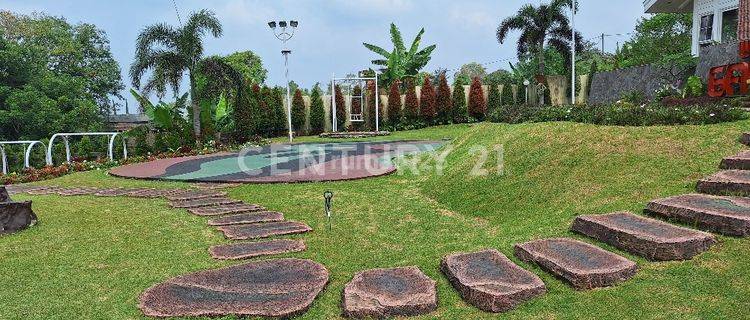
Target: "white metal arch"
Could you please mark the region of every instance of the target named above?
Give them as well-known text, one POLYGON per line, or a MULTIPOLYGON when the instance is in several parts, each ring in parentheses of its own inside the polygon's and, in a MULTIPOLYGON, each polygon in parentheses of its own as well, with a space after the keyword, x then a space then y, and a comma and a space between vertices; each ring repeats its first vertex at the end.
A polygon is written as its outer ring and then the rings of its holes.
MULTIPOLYGON (((374 81, 375 85, 375 131, 379 133, 379 90, 378 77, 377 73, 374 77, 356 77, 336 78, 334 73, 331 83, 331 91, 332 95, 331 99, 332 103, 331 113, 332 127, 331 126, 333 132, 337 132, 338 130, 336 110, 337 109, 336 102, 336 90, 335 90, 337 82, 343 82, 362 81, 366 84, 361 88, 362 92, 360 97, 361 101, 361 110, 364 110, 365 106, 365 102, 363 98, 367 89, 366 83, 369 81, 374 81)), ((352 118, 351 115, 349 120, 353 122, 359 122, 363 121, 360 113, 359 117, 352 118)), ((352 94, 351 89, 349 94, 352 94)))
MULTIPOLYGON (((68 138, 74 136, 109 136, 108 152, 108 156, 110 160, 114 161, 114 148, 115 138, 121 133, 113 132, 91 132, 89 133, 57 133, 52 136, 47 147, 47 162, 49 165, 53 165, 52 152, 55 139, 61 137, 65 143, 66 155, 66 162, 71 162, 71 154, 69 140, 68 138)), ((127 145, 126 141, 123 137, 123 158, 127 160, 127 145)))
POLYGON ((31 140, 27 140, 25 141, 0 141, 0 157, 2 160, 2 173, 7 174, 8 169, 7 156, 5 150, 5 145, 19 145, 17 144, 25 145, 25 149, 24 168, 30 168, 30 160, 31 152, 34 146, 39 144, 43 147, 47 147, 41 141, 31 140))

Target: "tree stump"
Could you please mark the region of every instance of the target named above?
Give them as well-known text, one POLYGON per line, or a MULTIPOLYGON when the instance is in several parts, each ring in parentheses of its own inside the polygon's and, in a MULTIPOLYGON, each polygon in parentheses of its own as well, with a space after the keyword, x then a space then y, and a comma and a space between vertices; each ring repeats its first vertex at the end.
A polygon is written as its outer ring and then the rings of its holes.
POLYGON ((23 202, 12 202, 5 187, 0 187, 0 235, 16 232, 27 228, 37 223, 37 217, 31 209, 32 204, 31 201, 23 202))

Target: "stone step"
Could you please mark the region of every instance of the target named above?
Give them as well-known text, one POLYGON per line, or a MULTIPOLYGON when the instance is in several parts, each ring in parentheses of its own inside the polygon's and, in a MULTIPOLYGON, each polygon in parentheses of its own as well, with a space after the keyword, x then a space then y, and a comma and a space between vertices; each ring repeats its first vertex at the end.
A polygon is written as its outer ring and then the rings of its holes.
POLYGON ((94 196, 103 197, 109 197, 126 196, 133 193, 144 192, 152 189, 142 188, 135 188, 137 189, 129 188, 111 188, 107 189, 102 189, 94 193, 94 196))
POLYGON ((170 201, 179 201, 196 200, 208 198, 224 197, 227 196, 227 192, 213 191, 191 190, 184 190, 182 191, 173 193, 165 196, 166 199, 170 201))
POLYGON ((222 226, 217 228, 224 233, 227 238, 234 240, 243 240, 267 238, 273 236, 277 236, 304 233, 312 231, 312 228, 301 222, 289 221, 285 221, 281 222, 274 222, 251 224, 231 226, 222 226))
POLYGON ((244 213, 239 214, 229 215, 207 221, 209 226, 219 226, 234 225, 267 222, 274 222, 283 221, 284 217, 282 213, 270 211, 260 211, 256 212, 244 213))
POLYGON ((634 262, 616 254, 604 250, 598 247, 576 240, 564 238, 556 239, 543 239, 515 245, 514 250, 517 257, 523 261, 535 263, 548 272, 567 281, 577 290, 584 290, 610 286, 628 280, 636 274, 637 266, 634 262))
POLYGON ((191 213, 200 216, 216 216, 228 214, 244 213, 251 212, 255 212, 265 210, 265 208, 261 206, 250 204, 239 203, 239 204, 220 205, 216 206, 193 208, 187 210, 191 213))
POLYGON ((56 186, 44 186, 26 191, 26 193, 30 194, 31 195, 48 195, 57 194, 57 192, 63 189, 63 188, 56 186))
POLYGON ((709 249, 717 241, 712 235, 707 233, 672 225, 668 223, 635 215, 629 212, 618 212, 604 215, 590 215, 578 216, 572 225, 571 230, 593 238, 653 261, 686 260, 709 249))
POLYGON ((749 196, 750 196, 750 171, 744 170, 724 170, 703 179, 698 182, 697 187, 697 192, 716 195, 749 196))
POLYGON ((375 269, 359 272, 353 278, 344 288, 342 304, 344 316, 352 318, 375 318, 380 319, 397 317, 422 315, 430 313, 437 309, 437 297, 436 282, 428 277, 418 267, 402 267, 404 268, 380 269, 375 269))
POLYGON ((233 260, 248 259, 263 256, 304 251, 306 249, 303 240, 278 239, 280 240, 274 240, 259 242, 251 242, 223 245, 219 245, 209 248, 209 252, 213 258, 224 260, 233 260))
POLYGON ((170 194, 181 191, 180 189, 139 189, 127 194, 127 196, 131 197, 140 198, 159 198, 164 197, 170 194))
POLYGON ((546 291, 546 287, 540 278, 534 274, 521 268, 497 250, 486 250, 481 252, 451 254, 443 258, 441 262, 441 269, 453 286, 460 294, 465 301, 484 311, 491 312, 504 312, 514 309, 519 305, 538 296, 543 295, 546 291))
POLYGON ((151 287, 140 295, 138 308, 148 317, 200 317, 204 316, 217 317, 261 317, 290 318, 305 313, 329 281, 329 272, 324 266, 311 260, 291 259, 276 259, 255 262, 213 270, 202 271, 173 278, 151 287))
POLYGON ((744 237, 750 235, 750 199, 741 197, 716 196, 697 194, 689 194, 655 200, 647 205, 646 211, 652 214, 669 219, 674 219, 698 228, 727 235, 744 237))
POLYGON ((86 187, 74 187, 72 188, 66 188, 58 190, 57 194, 63 196, 76 196, 91 195, 99 191, 100 190, 96 188, 86 187))
POLYGON ((740 142, 745 145, 750 146, 750 132, 746 133, 743 133, 740 138, 740 142))
POLYGON ((732 169, 737 170, 750 170, 750 151, 744 151, 736 155, 724 158, 721 163, 720 166, 721 169, 730 170, 732 169))
POLYGON ((240 186, 242 184, 236 183, 208 183, 204 182, 202 183, 194 183, 193 186, 198 189, 205 190, 214 190, 232 188, 240 186))
POLYGON ((223 197, 217 198, 208 198, 195 200, 181 201, 174 201, 170 202, 170 206, 174 208, 187 208, 185 209, 195 208, 215 206, 224 205, 237 204, 242 203, 242 201, 223 197))

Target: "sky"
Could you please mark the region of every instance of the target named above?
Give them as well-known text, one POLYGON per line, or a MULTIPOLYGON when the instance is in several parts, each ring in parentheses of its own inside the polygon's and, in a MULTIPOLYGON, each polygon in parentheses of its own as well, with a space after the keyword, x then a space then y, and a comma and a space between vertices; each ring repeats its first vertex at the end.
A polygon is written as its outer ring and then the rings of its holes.
MULTIPOLYGON (((226 55, 238 51, 251 50, 260 56, 269 72, 267 83, 273 85, 284 85, 284 69, 280 41, 275 38, 266 22, 274 20, 297 20, 301 23, 289 45, 293 52, 290 58, 290 79, 307 88, 318 82, 329 83, 334 74, 341 76, 372 67, 370 61, 378 56, 363 47, 363 41, 391 50, 388 28, 392 21, 399 27, 408 46, 420 28, 424 27, 423 47, 434 43, 438 46, 425 70, 448 69, 453 70, 468 62, 490 63, 485 66, 489 72, 502 68, 508 70, 508 62, 491 62, 515 57, 517 33, 513 33, 503 45, 496 41, 496 28, 503 19, 513 14, 525 3, 539 4, 542 0, 255 0, 129 0, 0 0, 0 9, 22 13, 43 12, 50 15, 65 17, 71 23, 92 23, 107 33, 114 58, 119 62, 126 87, 130 88, 127 72, 133 60, 135 43, 138 34, 146 26, 158 23, 179 25, 177 11, 183 20, 192 12, 202 9, 209 9, 215 13, 222 23, 224 32, 221 38, 206 37, 204 45, 206 55, 226 55)), ((586 39, 597 39, 600 34, 626 34, 633 31, 635 24, 643 15, 643 5, 641 0, 579 0, 580 12, 576 18, 577 28, 586 39)), ((614 51, 617 43, 627 40, 627 35, 606 37, 605 46, 606 51, 614 51)), ((130 106, 136 105, 126 90, 122 95, 130 100, 130 106)))

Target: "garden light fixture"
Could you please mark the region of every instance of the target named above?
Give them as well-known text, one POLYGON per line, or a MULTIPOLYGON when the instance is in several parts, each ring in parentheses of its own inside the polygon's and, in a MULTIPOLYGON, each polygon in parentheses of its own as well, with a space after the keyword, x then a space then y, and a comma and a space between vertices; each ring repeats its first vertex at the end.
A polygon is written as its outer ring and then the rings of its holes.
POLYGON ((268 23, 269 27, 273 30, 274 34, 283 44, 283 48, 281 52, 284 57, 285 65, 285 75, 287 94, 286 98, 289 141, 291 143, 293 140, 293 132, 291 114, 291 95, 289 83, 289 78, 288 57, 292 51, 287 49, 286 44, 294 35, 294 33, 299 24, 298 21, 293 20, 288 23, 285 21, 272 21, 268 23), (291 31, 286 27, 291 25, 291 31))
POLYGON ((324 206, 328 224, 328 229, 331 230, 332 205, 333 192, 329 191, 325 191, 324 193, 324 197, 325 201, 324 206))

